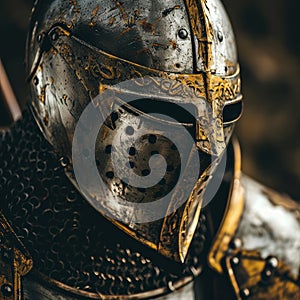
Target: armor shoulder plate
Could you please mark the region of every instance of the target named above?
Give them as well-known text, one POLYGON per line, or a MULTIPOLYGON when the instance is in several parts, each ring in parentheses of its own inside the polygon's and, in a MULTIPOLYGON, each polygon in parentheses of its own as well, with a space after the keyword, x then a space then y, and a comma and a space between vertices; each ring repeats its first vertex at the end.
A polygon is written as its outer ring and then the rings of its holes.
POLYGON ((293 273, 298 276, 300 267, 300 206, 286 195, 282 195, 272 190, 261 185, 248 177, 243 176, 242 181, 245 191, 245 208, 242 219, 237 232, 237 237, 243 241, 243 248, 247 250, 259 250, 263 258, 273 255, 277 256, 283 262, 288 265, 293 273))
MULTIPOLYGON (((300 299, 300 279, 299 275, 300 267, 300 206, 286 195, 282 195, 261 185, 244 175, 242 175, 241 182, 244 189, 244 207, 242 216, 239 223, 225 220, 229 216, 226 216, 223 224, 232 223, 235 228, 231 228, 231 232, 235 231, 234 238, 231 234, 227 239, 232 238, 230 243, 226 243, 227 249, 221 246, 217 247, 217 253, 210 253, 210 257, 219 257, 222 253, 222 258, 218 259, 219 265, 216 266, 222 266, 222 271, 210 262, 213 268, 220 273, 228 276, 238 299, 300 299)), ((216 239, 215 245, 220 239, 220 231, 222 234, 222 226, 216 239)))
POLYGON ((300 290, 299 281, 291 272, 288 266, 274 256, 270 256, 266 259, 262 258, 261 253, 254 250, 237 250, 228 255, 225 260, 226 270, 238 299, 240 300, 245 299, 261 300, 268 299, 272 300, 273 299, 300 299, 300 290))

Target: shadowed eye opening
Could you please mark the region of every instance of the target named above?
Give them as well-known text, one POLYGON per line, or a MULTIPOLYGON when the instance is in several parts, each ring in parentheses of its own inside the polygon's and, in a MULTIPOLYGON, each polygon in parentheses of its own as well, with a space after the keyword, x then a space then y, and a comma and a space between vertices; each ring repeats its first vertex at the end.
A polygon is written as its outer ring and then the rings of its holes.
POLYGON ((224 125, 228 125, 235 122, 240 118, 242 114, 243 106, 242 101, 240 101, 238 102, 226 105, 223 109, 223 123, 224 125))
POLYGON ((155 113, 165 115, 170 117, 176 120, 180 123, 194 125, 195 121, 193 114, 196 115, 196 107, 192 104, 185 104, 177 105, 177 104, 164 101, 158 99, 146 98, 140 98, 142 99, 135 100, 130 102, 130 106, 146 114, 155 113))

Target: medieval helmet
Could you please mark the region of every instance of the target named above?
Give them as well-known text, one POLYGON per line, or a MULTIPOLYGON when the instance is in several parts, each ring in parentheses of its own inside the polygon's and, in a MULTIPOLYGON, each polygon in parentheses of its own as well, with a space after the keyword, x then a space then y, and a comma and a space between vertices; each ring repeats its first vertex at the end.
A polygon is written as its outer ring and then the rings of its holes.
POLYGON ((151 0, 124 1, 112 0, 92 0, 72 1, 55 0, 35 2, 27 45, 27 64, 31 93, 31 109, 44 136, 59 154, 70 162, 65 167, 67 176, 89 203, 104 216, 128 234, 173 260, 184 261, 198 221, 208 183, 214 172, 230 138, 234 124, 241 114, 241 99, 239 69, 233 32, 222 3, 218 0, 171 0, 167 1, 151 0))

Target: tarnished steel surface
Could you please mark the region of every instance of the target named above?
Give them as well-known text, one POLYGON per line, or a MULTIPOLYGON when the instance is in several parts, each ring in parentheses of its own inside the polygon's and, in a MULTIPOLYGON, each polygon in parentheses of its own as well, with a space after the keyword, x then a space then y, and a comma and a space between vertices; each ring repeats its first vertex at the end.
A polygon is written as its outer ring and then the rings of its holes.
POLYGON ((245 206, 242 210, 242 215, 235 216, 240 209, 238 203, 231 207, 226 214, 208 257, 211 266, 221 274, 228 276, 238 300, 249 299, 298 299, 300 295, 300 234, 300 205, 285 196, 267 188, 242 174, 239 180, 244 190, 245 206))
MULTIPOLYGON (((81 114, 86 106, 92 102, 102 110, 105 110, 105 103, 99 95, 105 89, 116 89, 114 85, 121 84, 122 88, 120 97, 125 96, 129 93, 138 95, 142 98, 149 98, 149 104, 155 106, 158 99, 164 102, 192 105, 196 111, 195 116, 197 123, 195 138, 202 151, 219 155, 224 149, 223 116, 223 110, 235 104, 241 104, 241 86, 238 67, 234 75, 221 77, 211 74, 179 74, 163 72, 137 65, 104 52, 93 47, 72 34, 68 31, 59 26, 53 28, 47 36, 47 41, 52 47, 49 53, 42 56, 42 60, 32 79, 33 105, 36 112, 36 117, 46 137, 58 152, 70 155, 71 145, 75 127, 81 114), (203 123, 209 123, 212 128, 211 132, 204 132, 203 123), (56 40, 51 40, 54 34, 56 40)), ((224 124, 231 124, 240 117, 241 109, 236 115, 232 114, 232 118, 225 119, 224 124)))
POLYGON ((196 70, 199 71, 210 72, 214 74, 225 75, 231 75, 236 71, 237 63, 237 55, 234 34, 228 17, 220 0, 208 0, 204 1, 192 0, 185 0, 187 6, 187 10, 190 18, 191 29, 193 34, 196 70))
POLYGON ((204 68, 206 56, 199 51, 202 46, 210 45, 211 51, 208 55, 212 56, 211 70, 222 75, 229 75, 233 73, 237 64, 237 56, 232 27, 220 0, 199 1, 195 0, 149 1, 135 1, 134 5, 129 1, 84 1, 68 2, 56 0, 51 3, 39 1, 36 6, 29 38, 29 46, 32 51, 29 55, 29 66, 31 66, 35 55, 38 51, 38 46, 37 40, 39 35, 47 33, 54 24, 65 24, 72 32, 83 39, 87 39, 94 46, 107 52, 124 59, 159 70, 184 73, 194 73, 196 64, 198 71, 207 71, 211 69, 204 68))
POLYGON ((236 141, 230 142, 232 130, 242 111, 241 85, 233 32, 221 2, 217 0, 124 1, 112 0, 53 1, 49 3, 37 0, 34 7, 27 47, 27 71, 32 95, 31 108, 42 135, 29 112, 10 130, 0 133, 0 207, 4 214, 0 213, 0 298, 7 299, 28 299, 141 299, 157 297, 161 299, 229 298, 234 291, 236 299, 296 299, 300 297, 299 277, 300 257, 300 210, 297 204, 243 176, 240 169, 240 152, 236 141), (140 177, 147 177, 151 172, 150 161, 157 153, 164 157, 167 171, 162 179, 149 189, 128 184, 126 177, 131 169, 140 177), (111 201, 118 197, 127 203, 148 204, 170 193, 171 197, 166 206, 160 206, 163 216, 152 221, 142 219, 135 221, 139 215, 143 216, 144 209, 111 201), (91 182, 94 174, 100 175, 108 189, 104 193, 94 181, 91 190, 80 185, 74 153, 82 153, 88 172, 84 174, 84 183, 91 182), (174 130, 178 142, 188 148, 187 161, 180 161, 182 152, 168 135, 176 126, 184 128, 193 138, 191 148, 180 130, 174 130), (221 180, 209 206, 204 208, 205 194, 216 178, 221 180), (90 104, 104 117, 103 122, 83 114, 90 104), (101 123, 93 146, 85 149, 86 141, 91 139, 95 124, 101 123), (20 278, 32 268, 31 254, 34 262, 34 269, 23 282, 23 291, 20 278), (83 115, 83 129, 78 136, 76 131, 83 115), (173 119, 150 116, 157 111, 173 119), (174 185, 180 173, 185 176, 178 187, 174 185), (200 158, 201 166, 194 165, 193 156, 200 158), (213 290, 217 281, 221 293, 213 290), (136 101, 124 101, 132 96, 136 101), (115 170, 121 170, 120 177, 115 170), (183 195, 186 187, 188 195, 183 195), (90 162, 95 165, 94 172, 90 162))
POLYGON ((300 274, 300 205, 292 200, 288 197, 263 186, 247 176, 243 176, 243 184, 245 188, 245 198, 246 200, 245 213, 238 228, 237 237, 242 240, 244 249, 249 250, 259 249, 262 257, 266 258, 271 255, 276 256, 289 267, 294 276, 298 278, 300 274))
POLYGON ((33 59, 39 48, 37 37, 41 34, 46 34, 54 24, 62 24, 68 27, 72 33, 88 41, 97 48, 124 59, 146 66, 165 71, 193 73, 193 57, 192 34, 190 30, 189 21, 184 1, 180 0, 161 1, 157 0, 145 1, 141 0, 135 1, 133 6, 132 1, 103 0, 93 1, 89 0, 83 1, 62 1, 58 0, 50 2, 38 1, 33 15, 29 40, 29 46, 31 50, 29 54, 28 67, 32 66, 33 59), (181 35, 180 30, 186 30, 186 36, 181 35))
MULTIPOLYGON (((1 176, 1 207, 18 236, 32 255, 36 269, 24 282, 24 293, 34 299, 75 299, 87 298, 94 299, 121 299, 120 292, 124 299, 151 297, 170 293, 188 283, 203 271, 203 276, 207 276, 205 269, 205 257, 201 251, 209 245, 204 243, 207 230, 203 213, 190 251, 186 269, 179 276, 163 269, 143 251, 138 250, 133 242, 93 211, 66 178, 63 169, 68 162, 63 159, 59 159, 39 132, 30 115, 25 112, 25 118, 10 131, 1 136, 0 148, 1 158, 0 172, 1 176)), ((246 207, 243 213, 242 222, 228 219, 237 207, 239 196, 238 189, 230 195, 224 220, 221 227, 227 224, 233 223, 226 235, 231 239, 229 244, 224 239, 221 246, 217 249, 226 260, 226 264, 219 272, 228 275, 236 294, 237 299, 244 299, 245 295, 251 299, 276 299, 297 298, 299 294, 299 260, 297 262, 298 244, 292 229, 299 223, 299 205, 289 200, 285 200, 278 194, 257 184, 244 177, 242 182, 246 192, 246 207), (258 221, 279 214, 284 216, 273 220, 268 226, 270 237, 265 247, 261 247, 262 227, 258 221), (274 221, 282 220, 288 221, 282 228, 285 235, 282 241, 278 237, 281 233, 274 221), (257 210, 262 204, 264 208, 261 212, 257 210), (264 214, 264 210, 274 212, 264 214), (233 233, 238 230, 234 238, 233 233)), ((195 290, 191 285, 173 296, 192 295, 195 290)), ((239 160, 235 160, 235 183, 239 178, 239 160)), ((173 299, 171 294, 161 299, 173 299)), ((223 234, 216 234, 216 242, 223 234)), ((215 256, 219 257, 218 253, 212 251, 215 256)), ((211 212, 216 213, 213 205, 211 212)), ((200 282, 205 278, 200 276, 200 282)), ((216 206, 220 205, 221 198, 216 206)))
POLYGON ((300 290, 299 279, 291 274, 290 269, 287 265, 283 263, 274 256, 270 256, 264 259, 259 251, 252 250, 244 251, 237 250, 226 257, 226 265, 227 271, 233 286, 236 293, 236 298, 239 300, 247 299, 252 300, 261 300, 268 299, 273 300, 278 299, 282 300, 289 299, 300 299, 300 290))
MULTIPOLYGON (((121 115, 115 110, 100 130, 102 135, 96 142, 97 159, 101 164, 97 167, 113 193, 125 200, 145 203, 159 199, 172 191, 172 200, 167 207, 162 207, 171 217, 156 222, 155 229, 146 225, 126 224, 138 214, 135 209, 124 209, 119 206, 110 207, 111 198, 99 188, 91 191, 81 187, 77 179, 73 178, 74 164, 69 166, 68 173, 71 180, 89 202, 102 214, 111 219, 107 212, 113 216, 126 215, 126 219, 112 221, 130 235, 170 258, 183 262, 187 253, 200 213, 200 207, 210 174, 214 172, 216 158, 223 154, 230 137, 234 123, 241 116, 241 85, 232 29, 220 1, 137 1, 133 3, 129 1, 55 1, 50 3, 38 1, 35 5, 27 47, 27 65, 32 97, 32 106, 35 117, 43 133, 54 149, 72 161, 71 153, 75 129, 86 107, 91 103, 103 113, 111 108, 103 99, 106 90, 112 90, 114 101, 122 101, 124 97, 134 94, 139 99, 147 98, 152 111, 156 105, 178 104, 190 106, 195 112, 187 123, 192 136, 196 142, 202 166, 191 171, 181 161, 182 173, 188 178, 197 178, 193 188, 186 184, 187 196, 183 192, 184 187, 174 189, 179 174, 172 172, 162 179, 167 182, 146 192, 124 185, 124 178, 115 177, 109 161, 102 155, 103 143, 109 146, 114 137, 126 137, 124 129, 138 124, 132 114, 147 117, 146 104, 139 105, 139 109, 132 112, 131 102, 121 115), (186 200, 185 207, 173 214, 173 206, 186 200)), ((138 156, 131 163, 139 176, 146 177, 150 173, 146 163, 139 163, 136 159, 148 161, 152 155, 148 153, 151 146, 139 147, 138 156)), ((155 153, 163 153, 167 160, 173 155, 171 146, 157 139, 155 153)), ((175 127, 171 124, 164 132, 156 134, 152 122, 144 122, 139 129, 151 135, 163 135, 175 127)), ((174 155, 171 164, 175 171, 179 169, 179 161, 174 155)), ((86 131, 83 135, 87 141, 92 128, 85 124, 86 131)), ((178 108, 172 106, 162 113, 168 114, 178 108)), ((72 153, 83 151, 74 147, 72 153)), ((199 155, 191 151, 190 157, 199 155)), ((183 136, 180 143, 187 142, 183 136)))

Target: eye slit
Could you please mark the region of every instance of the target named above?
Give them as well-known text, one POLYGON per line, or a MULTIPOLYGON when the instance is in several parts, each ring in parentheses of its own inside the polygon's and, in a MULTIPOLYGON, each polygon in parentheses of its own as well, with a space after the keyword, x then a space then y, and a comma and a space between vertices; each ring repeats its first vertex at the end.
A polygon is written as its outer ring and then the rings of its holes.
POLYGON ((240 101, 235 103, 226 105, 223 109, 223 121, 224 125, 230 124, 237 121, 241 116, 243 108, 243 106, 242 101, 240 101))
POLYGON ((159 114, 164 115, 176 120, 180 123, 187 123, 194 124, 195 120, 194 116, 197 115, 196 108, 193 104, 183 104, 179 105, 175 103, 153 98, 142 98, 130 102, 129 104, 136 109, 146 114, 156 113, 159 114))

